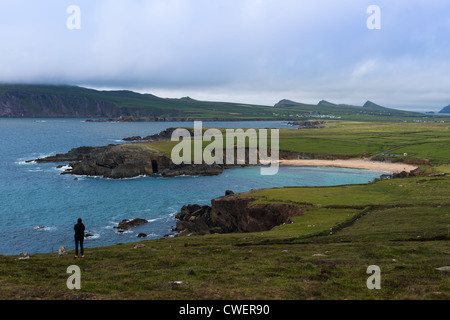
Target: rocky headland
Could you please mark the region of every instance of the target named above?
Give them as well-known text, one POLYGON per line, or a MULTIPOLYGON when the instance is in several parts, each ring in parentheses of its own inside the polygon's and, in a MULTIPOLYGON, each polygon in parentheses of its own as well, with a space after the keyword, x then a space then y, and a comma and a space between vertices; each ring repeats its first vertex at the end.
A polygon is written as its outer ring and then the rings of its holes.
POLYGON ((290 218, 304 214, 305 209, 295 205, 278 203, 262 204, 254 204, 255 199, 248 197, 236 195, 229 193, 227 195, 211 200, 211 206, 203 206, 196 204, 183 206, 180 212, 176 215, 177 223, 174 231, 178 232, 177 236, 200 235, 219 233, 241 233, 266 231, 271 229, 276 226, 292 222, 290 218))
POLYGON ((69 163, 69 168, 61 174, 67 174, 91 176, 98 176, 116 179, 158 174, 165 177, 170 177, 186 175, 217 175, 223 172, 224 167, 222 165, 192 164, 183 164, 177 165, 165 154, 140 143, 127 143, 129 144, 102 146, 103 147, 83 147, 75 148, 64 154, 58 154, 54 156, 33 160, 37 162, 62 162, 69 163))

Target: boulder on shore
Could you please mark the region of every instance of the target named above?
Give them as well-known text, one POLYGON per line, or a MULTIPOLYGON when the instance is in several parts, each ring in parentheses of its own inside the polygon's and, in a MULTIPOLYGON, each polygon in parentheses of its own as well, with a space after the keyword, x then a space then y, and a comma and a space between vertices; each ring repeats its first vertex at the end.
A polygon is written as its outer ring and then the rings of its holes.
POLYGON ((58 251, 59 255, 60 256, 68 254, 68 253, 65 247, 61 245, 62 246, 60 246, 58 251))
POLYGON ((26 260, 30 259, 30 255, 26 252, 22 252, 19 254, 19 258, 16 259, 18 260, 26 260))

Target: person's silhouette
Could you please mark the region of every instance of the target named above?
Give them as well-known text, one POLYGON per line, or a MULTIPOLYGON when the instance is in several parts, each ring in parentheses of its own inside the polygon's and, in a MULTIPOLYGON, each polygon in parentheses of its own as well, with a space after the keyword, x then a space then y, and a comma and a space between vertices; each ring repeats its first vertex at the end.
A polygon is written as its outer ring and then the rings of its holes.
POLYGON ((84 236, 85 227, 83 223, 81 218, 78 218, 77 224, 74 225, 75 237, 75 258, 78 258, 78 246, 80 246, 81 256, 82 257, 84 257, 84 245, 83 247, 84 238, 85 234, 84 236))

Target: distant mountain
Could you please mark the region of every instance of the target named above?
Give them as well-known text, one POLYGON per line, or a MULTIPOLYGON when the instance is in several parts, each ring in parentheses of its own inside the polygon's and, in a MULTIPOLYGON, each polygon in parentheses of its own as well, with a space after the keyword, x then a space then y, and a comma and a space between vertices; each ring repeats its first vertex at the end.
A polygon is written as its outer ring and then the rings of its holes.
POLYGON ((400 110, 398 110, 384 107, 376 104, 368 100, 363 106, 357 106, 346 104, 336 104, 322 99, 317 105, 311 104, 300 103, 289 100, 282 100, 275 105, 276 108, 288 108, 292 111, 306 113, 313 115, 315 114, 320 115, 332 115, 347 119, 356 119, 361 118, 370 119, 375 117, 420 117, 424 115, 420 113, 400 110))
POLYGON ((372 102, 368 100, 363 106, 363 107, 368 108, 383 108, 383 107, 372 102))
POLYGON ((303 106, 311 106, 310 104, 306 104, 292 101, 293 100, 282 99, 284 100, 281 100, 273 106, 276 108, 287 108, 303 106))
POLYGON ((320 107, 327 107, 338 106, 335 104, 325 100, 321 100, 317 105, 320 107))
POLYGON ((441 113, 450 114, 450 105, 449 105, 445 107, 440 111, 438 112, 441 113))

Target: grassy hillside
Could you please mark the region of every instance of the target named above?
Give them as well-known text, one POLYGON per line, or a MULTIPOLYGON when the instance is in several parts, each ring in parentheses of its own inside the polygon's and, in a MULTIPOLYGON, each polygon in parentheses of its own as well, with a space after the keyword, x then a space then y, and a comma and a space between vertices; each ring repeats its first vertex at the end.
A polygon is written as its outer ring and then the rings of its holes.
POLYGON ((369 123, 355 122, 329 121, 324 129, 290 130, 280 130, 280 149, 299 152, 323 154, 346 155, 358 157, 365 157, 388 158, 392 160, 419 159, 427 159, 436 164, 448 163, 450 156, 450 126, 445 123, 398 123, 376 122, 369 123))
MULTIPOLYGON (((42 108, 42 104, 46 104, 56 114, 61 114, 61 99, 54 99, 58 97, 67 99, 62 99, 66 104, 70 104, 70 99, 76 97, 76 101, 81 98, 90 99, 92 105, 99 101, 111 104, 119 108, 126 109, 127 113, 134 110, 137 114, 176 120, 196 119, 209 120, 289 120, 308 119, 320 117, 330 118, 338 118, 342 120, 383 121, 445 120, 449 121, 450 117, 439 117, 435 115, 426 115, 418 113, 385 108, 369 102, 362 106, 338 105, 326 101, 322 101, 316 105, 298 103, 287 100, 282 100, 274 106, 269 106, 235 103, 199 101, 188 97, 177 99, 160 98, 151 94, 142 94, 125 90, 102 91, 73 86, 29 85, 5 85, 0 85, 0 101, 16 104, 18 109, 25 108, 35 115, 46 115, 42 108)), ((63 116, 71 116, 63 112, 63 116)), ((17 117, 21 114, 18 110, 17 117)))

